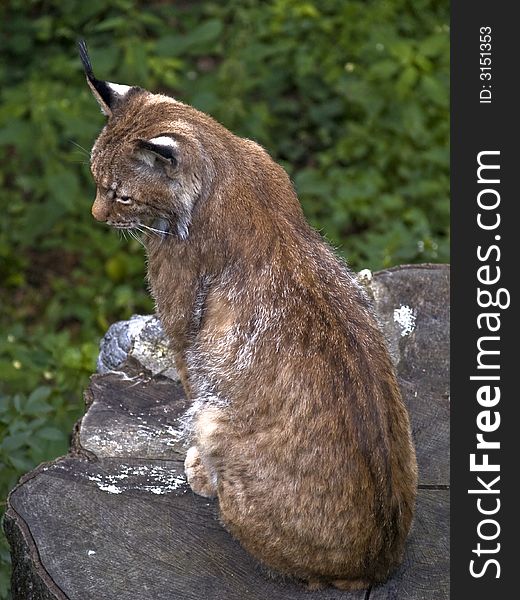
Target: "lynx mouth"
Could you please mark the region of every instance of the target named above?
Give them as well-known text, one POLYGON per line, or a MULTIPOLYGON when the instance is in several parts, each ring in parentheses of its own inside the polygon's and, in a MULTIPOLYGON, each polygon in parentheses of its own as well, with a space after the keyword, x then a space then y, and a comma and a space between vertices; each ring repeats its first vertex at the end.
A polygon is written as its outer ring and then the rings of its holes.
POLYGON ((119 229, 133 229, 138 228, 139 224, 138 222, 120 221, 107 221, 107 224, 114 228, 119 229))

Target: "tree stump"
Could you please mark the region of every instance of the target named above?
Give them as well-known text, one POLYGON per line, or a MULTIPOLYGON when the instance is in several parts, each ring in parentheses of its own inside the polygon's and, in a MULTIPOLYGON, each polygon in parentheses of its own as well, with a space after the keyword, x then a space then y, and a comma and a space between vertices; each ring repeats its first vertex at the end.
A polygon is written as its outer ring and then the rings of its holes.
POLYGON ((385 585, 354 593, 329 588, 311 592, 296 582, 270 576, 219 524, 217 503, 194 495, 186 484, 183 469, 185 449, 182 437, 183 416, 188 406, 178 381, 160 324, 155 317, 136 317, 112 326, 102 342, 97 373, 85 395, 87 412, 74 431, 70 453, 25 475, 9 496, 4 526, 13 552, 12 600, 136 600, 206 599, 225 600, 264 599, 363 600, 441 600, 449 598, 449 555, 448 534, 449 500, 449 267, 445 265, 402 266, 362 278, 373 298, 397 369, 401 388, 409 410, 418 457, 420 480, 416 514, 403 565, 385 585))

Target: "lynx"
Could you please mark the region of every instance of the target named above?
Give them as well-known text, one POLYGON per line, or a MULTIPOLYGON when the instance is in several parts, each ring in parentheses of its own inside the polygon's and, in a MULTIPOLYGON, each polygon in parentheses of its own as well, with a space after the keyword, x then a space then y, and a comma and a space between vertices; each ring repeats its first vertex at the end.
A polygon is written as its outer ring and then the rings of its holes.
POLYGON ((172 347, 178 372, 192 405, 193 430, 184 470, 194 493, 218 498, 221 521, 241 545, 269 569, 302 580, 312 588, 330 584, 342 589, 360 589, 385 580, 401 561, 414 510, 417 472, 408 416, 385 343, 366 296, 356 279, 318 234, 307 223, 288 175, 257 143, 235 136, 211 117, 171 97, 96 79, 84 43, 80 43, 80 52, 88 83, 107 120, 91 151, 91 171, 98 188, 91 214, 114 228, 141 231, 148 258, 148 280, 157 310, 172 347))

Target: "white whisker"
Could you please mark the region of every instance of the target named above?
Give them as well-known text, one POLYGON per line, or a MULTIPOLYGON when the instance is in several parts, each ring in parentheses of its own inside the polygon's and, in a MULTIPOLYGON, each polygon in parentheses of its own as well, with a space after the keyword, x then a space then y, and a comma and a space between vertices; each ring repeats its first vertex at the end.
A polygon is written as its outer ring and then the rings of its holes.
POLYGON ((144 247, 142 248, 146 248, 144 243, 138 235, 134 230, 128 230, 130 236, 142 246, 144 247))
POLYGON ((136 225, 135 228, 136 229, 142 234, 145 235, 147 235, 147 232, 141 228, 141 225, 136 225))
POLYGON ((68 161, 69 162, 77 164, 88 165, 89 165, 89 162, 84 160, 81 160, 67 159, 68 161))
POLYGON ((144 227, 145 229, 162 236, 163 235, 175 235, 172 233, 167 231, 163 231, 143 224, 140 224, 140 227, 144 227))
POLYGON ((90 152, 82 146, 74 141, 73 140, 69 140, 70 142, 71 143, 81 150, 85 155, 90 157, 90 152))

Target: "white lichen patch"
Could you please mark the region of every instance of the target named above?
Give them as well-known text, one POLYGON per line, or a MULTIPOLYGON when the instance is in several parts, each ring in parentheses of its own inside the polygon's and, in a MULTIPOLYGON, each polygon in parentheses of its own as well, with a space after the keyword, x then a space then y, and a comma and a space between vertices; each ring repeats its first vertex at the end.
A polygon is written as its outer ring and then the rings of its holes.
POLYGON ((121 489, 114 485, 107 485, 100 482, 98 482, 98 485, 99 489, 108 493, 114 494, 118 494, 123 493, 121 489))
POLYGON ((147 316, 133 315, 127 323, 128 333, 130 338, 134 339, 139 337, 143 330, 154 317, 147 316))
POLYGON ((135 383, 139 383, 140 379, 139 376, 130 376, 126 373, 124 371, 112 370, 107 370, 103 373, 105 374, 109 374, 117 376, 117 377, 123 381, 135 383))
POLYGON ((394 321, 400 326, 401 330, 401 337, 407 336, 411 334, 414 330, 416 325, 416 311, 407 305, 401 305, 399 308, 394 310, 394 321))
POLYGON ((89 416, 85 417, 81 437, 81 443, 83 447, 100 457, 124 457, 144 455, 148 454, 150 448, 155 449, 155 454, 160 453, 166 456, 166 452, 181 441, 186 434, 182 425, 183 416, 174 420, 173 424, 157 425, 157 423, 148 424, 148 419, 130 411, 127 416, 132 417, 132 421, 113 419, 110 424, 110 431, 105 431, 100 426, 89 427, 89 416))
POLYGON ((117 456, 124 452, 125 448, 121 442, 112 438, 106 438, 98 434, 94 434, 89 436, 87 440, 81 440, 82 446, 86 449, 102 456, 117 456))
POLYGON ((123 464, 119 466, 119 471, 115 473, 99 473, 91 475, 87 475, 88 480, 94 482, 100 490, 112 494, 120 494, 132 490, 143 491, 155 494, 167 494, 179 489, 186 483, 186 477, 182 474, 178 474, 166 467, 155 465, 144 465, 136 466, 123 464))
POLYGON ((166 425, 164 428, 165 435, 166 434, 172 438, 165 441, 165 445, 175 445, 175 443, 180 441, 186 438, 187 434, 184 429, 177 429, 170 425, 166 425))
POLYGON ((155 316, 141 316, 135 315, 128 322, 128 335, 132 342, 132 348, 129 354, 136 359, 154 375, 161 374, 173 380, 178 380, 178 375, 174 366, 174 358, 168 346, 168 342, 164 336, 150 335, 150 330, 155 331, 157 328, 157 321, 155 316))

